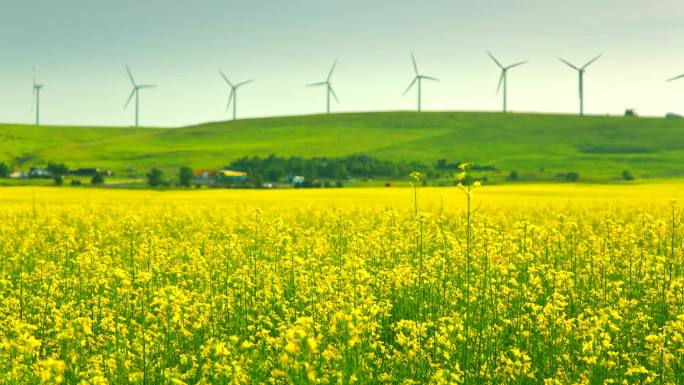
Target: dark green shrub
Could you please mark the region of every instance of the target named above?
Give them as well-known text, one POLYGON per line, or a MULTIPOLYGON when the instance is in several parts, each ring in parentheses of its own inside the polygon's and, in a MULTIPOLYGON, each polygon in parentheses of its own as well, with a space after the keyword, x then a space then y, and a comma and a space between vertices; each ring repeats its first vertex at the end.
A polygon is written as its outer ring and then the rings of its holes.
POLYGON ((519 179, 519 175, 517 171, 510 171, 508 178, 511 181, 517 181, 519 179))
POLYGON ((626 181, 631 181, 635 179, 633 175, 627 170, 624 170, 622 173, 622 178, 626 181))
POLYGON ((47 169, 54 177, 66 175, 68 172, 68 168, 62 163, 56 163, 48 162, 47 169))
POLYGON ((10 167, 6 164, 4 162, 0 162, 0 178, 6 178, 10 175, 11 171, 10 167))
POLYGON ((100 173, 95 173, 91 179, 91 185, 96 186, 100 186, 104 184, 105 180, 104 181, 104 176, 100 173))
POLYGON ((179 185, 185 187, 190 187, 192 182, 192 180, 194 177, 193 170, 190 168, 186 166, 180 168, 179 173, 179 185))
POLYGON ((164 181, 163 180, 163 171, 157 168, 152 168, 148 174, 147 173, 147 177, 148 185, 152 187, 157 187, 162 185, 164 181))

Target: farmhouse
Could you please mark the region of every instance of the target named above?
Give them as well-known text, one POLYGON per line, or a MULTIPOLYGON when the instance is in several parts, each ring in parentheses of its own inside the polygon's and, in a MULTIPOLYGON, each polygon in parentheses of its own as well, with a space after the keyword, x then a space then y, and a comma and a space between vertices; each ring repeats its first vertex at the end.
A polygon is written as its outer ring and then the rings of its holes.
POLYGON ((28 177, 31 178, 49 178, 53 175, 46 169, 41 167, 31 167, 28 173, 28 177))
POLYGON ((296 184, 300 184, 304 183, 305 179, 305 177, 303 176, 295 175, 291 175, 287 177, 286 181, 289 183, 296 184))

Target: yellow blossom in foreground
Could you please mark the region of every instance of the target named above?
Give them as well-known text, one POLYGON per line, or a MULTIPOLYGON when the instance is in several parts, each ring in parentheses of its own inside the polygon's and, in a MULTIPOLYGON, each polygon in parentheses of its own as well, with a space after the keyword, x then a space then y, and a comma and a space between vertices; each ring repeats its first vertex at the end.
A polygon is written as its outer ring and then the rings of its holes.
POLYGON ((561 186, 482 186, 470 176, 470 166, 462 163, 461 189, 418 187, 421 175, 414 173, 414 189, 345 189, 306 191, 222 191, 164 192, 76 189, 44 189, 33 202, 22 188, 0 191, 0 384, 358 384, 682 384, 684 348, 684 242, 681 211, 665 197, 684 193, 676 186, 574 186, 572 192, 561 186))

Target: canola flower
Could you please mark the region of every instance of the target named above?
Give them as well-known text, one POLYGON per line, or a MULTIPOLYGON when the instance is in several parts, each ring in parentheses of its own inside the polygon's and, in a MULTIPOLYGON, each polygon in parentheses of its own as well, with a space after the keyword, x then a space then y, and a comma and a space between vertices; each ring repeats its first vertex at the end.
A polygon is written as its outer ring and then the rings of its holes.
POLYGON ((271 205, 151 199, 130 193, 120 200, 90 200, 86 189, 79 204, 4 200, 0 210, 0 384, 576 384, 676 384, 684 382, 684 265, 679 207, 666 201, 633 205, 596 202, 539 204, 532 199, 524 206, 473 203, 485 189, 470 183, 444 191, 446 205, 431 204, 429 195, 405 190, 406 203, 395 207, 322 205, 271 205))

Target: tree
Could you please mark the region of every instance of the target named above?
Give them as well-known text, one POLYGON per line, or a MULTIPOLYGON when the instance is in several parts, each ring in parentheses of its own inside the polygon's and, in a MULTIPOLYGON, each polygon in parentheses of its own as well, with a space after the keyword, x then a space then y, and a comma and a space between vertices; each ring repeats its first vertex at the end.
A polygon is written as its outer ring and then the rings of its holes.
POLYGON ((0 162, 0 178, 6 178, 10 175, 11 171, 10 167, 5 163, 4 162, 0 162))
POLYGON ((47 171, 51 173, 53 177, 62 176, 66 175, 68 172, 68 168, 62 163, 56 163, 48 162, 47 169, 47 171))
POLYGON ((278 181, 279 179, 285 175, 285 174, 284 170, 280 167, 274 165, 269 168, 266 172, 266 180, 273 182, 278 181))
POLYGON ((179 173, 179 182, 180 186, 186 187, 190 187, 191 185, 192 180, 194 177, 193 170, 190 168, 186 166, 180 168, 179 173))
POLYGON ((576 172, 568 172, 565 176, 566 181, 571 182, 577 182, 579 179, 579 174, 576 172))
POLYGON ((342 179, 346 179, 348 176, 347 168, 345 164, 343 162, 339 161, 335 163, 335 167, 334 172, 331 176, 332 177, 339 180, 342 179))
POLYGON ((147 175, 148 184, 152 187, 156 187, 162 185, 164 181, 163 180, 163 171, 157 168, 152 168, 148 174, 147 175))
POLYGON ((100 173, 95 173, 91 179, 91 184, 94 186, 99 186, 104 184, 104 178, 102 174, 100 173))
POLYGON ((54 183, 56 186, 60 186, 63 185, 64 179, 63 175, 55 174, 53 178, 54 183))
POLYGON ((511 181, 517 181, 519 177, 519 175, 517 171, 510 171, 508 178, 511 181))

